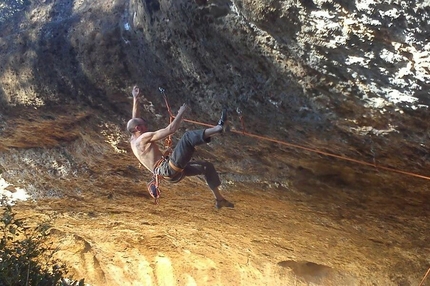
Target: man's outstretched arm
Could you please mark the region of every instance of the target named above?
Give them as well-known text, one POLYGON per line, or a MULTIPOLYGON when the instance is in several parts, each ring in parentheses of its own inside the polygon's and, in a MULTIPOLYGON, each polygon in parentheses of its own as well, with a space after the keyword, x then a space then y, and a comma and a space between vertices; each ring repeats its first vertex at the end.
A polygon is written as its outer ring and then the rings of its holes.
POLYGON ((132 114, 132 118, 135 118, 140 117, 139 102, 139 98, 140 92, 138 87, 136 86, 134 86, 132 91, 133 99, 133 105, 132 114))
POLYGON ((180 124, 183 120, 184 114, 190 108, 185 104, 183 104, 180 108, 177 115, 173 121, 166 127, 162 129, 160 129, 154 132, 147 132, 145 133, 148 139, 146 140, 153 142, 163 139, 172 134, 176 132, 180 126, 180 124))

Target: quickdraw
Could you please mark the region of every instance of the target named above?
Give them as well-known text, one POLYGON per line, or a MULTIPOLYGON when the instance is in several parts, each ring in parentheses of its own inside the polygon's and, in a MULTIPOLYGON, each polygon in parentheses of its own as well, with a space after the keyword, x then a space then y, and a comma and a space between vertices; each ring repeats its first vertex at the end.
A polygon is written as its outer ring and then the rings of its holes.
POLYGON ((244 120, 241 109, 238 107, 237 106, 236 112, 238 113, 242 128, 242 134, 245 134, 246 130, 245 127, 244 120))

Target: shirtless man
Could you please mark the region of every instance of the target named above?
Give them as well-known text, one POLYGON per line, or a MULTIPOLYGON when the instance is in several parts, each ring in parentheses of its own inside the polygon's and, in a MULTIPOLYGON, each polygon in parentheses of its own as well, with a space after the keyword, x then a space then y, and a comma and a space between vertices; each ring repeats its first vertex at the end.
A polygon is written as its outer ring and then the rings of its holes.
MULTIPOLYGON (((217 125, 211 128, 204 129, 185 132, 169 157, 164 158, 156 143, 158 141, 166 138, 177 131, 183 118, 185 112, 189 109, 186 104, 182 105, 173 121, 167 127, 154 131, 149 131, 147 123, 144 119, 140 118, 139 106, 139 88, 135 85, 132 91, 133 99, 132 119, 127 122, 127 129, 131 134, 130 142, 132 150, 134 154, 143 166, 155 175, 159 175, 165 179, 174 183, 179 181, 185 176, 204 175, 207 183, 213 194, 216 201, 215 205, 218 210, 223 207, 234 208, 234 204, 228 201, 223 197, 218 189, 221 183, 218 175, 212 163, 206 162, 190 162, 196 146, 210 142, 212 136, 222 133, 227 119, 226 112, 223 113, 217 125)), ((150 191, 151 196, 155 197, 151 190, 150 191)))

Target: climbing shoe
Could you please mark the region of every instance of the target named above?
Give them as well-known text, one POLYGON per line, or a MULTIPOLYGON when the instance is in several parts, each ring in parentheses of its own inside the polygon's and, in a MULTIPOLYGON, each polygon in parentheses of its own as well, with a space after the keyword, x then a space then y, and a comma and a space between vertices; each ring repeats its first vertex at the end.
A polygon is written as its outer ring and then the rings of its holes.
POLYGON ((222 127, 222 131, 221 131, 222 133, 226 131, 227 127, 227 110, 225 107, 222 111, 221 117, 220 118, 217 124, 218 125, 222 127))
POLYGON ((216 209, 220 209, 224 207, 229 208, 234 208, 234 204, 230 202, 225 199, 215 200, 215 205, 216 209))
POLYGON ((222 111, 222 113, 217 125, 221 125, 222 126, 226 123, 227 119, 227 110, 225 107, 222 111))

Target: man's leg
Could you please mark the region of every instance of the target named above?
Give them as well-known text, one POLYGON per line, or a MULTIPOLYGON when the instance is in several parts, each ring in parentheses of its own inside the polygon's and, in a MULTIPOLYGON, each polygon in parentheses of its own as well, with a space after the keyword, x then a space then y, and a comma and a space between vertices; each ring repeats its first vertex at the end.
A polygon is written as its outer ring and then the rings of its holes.
POLYGON ((210 142, 212 136, 222 133, 226 125, 227 115, 226 110, 223 110, 221 117, 216 126, 202 130, 188 131, 184 134, 174 149, 170 159, 174 165, 184 170, 184 175, 187 176, 204 175, 207 183, 211 190, 216 200, 216 206, 218 209, 222 207, 228 207, 233 208, 235 205, 227 201, 221 194, 218 188, 221 183, 218 175, 212 163, 204 162, 196 162, 190 163, 193 154, 196 146, 210 142))
POLYGON ((234 204, 226 200, 221 194, 219 190, 219 186, 221 185, 221 182, 215 168, 213 164, 209 162, 205 162, 191 162, 185 167, 184 171, 184 175, 189 176, 204 175, 206 181, 214 196, 216 200, 216 208, 220 208, 225 207, 234 208, 234 204))
POLYGON ((184 169, 188 163, 190 161, 195 150, 195 146, 211 142, 210 141, 210 136, 205 135, 206 130, 199 130, 189 131, 185 132, 180 140, 175 147, 172 154, 170 158, 173 164, 179 168, 184 169))
POLYGON ((183 170, 191 159, 193 154, 195 150, 195 146, 211 142, 211 137, 218 134, 221 134, 226 126, 227 118, 227 111, 228 110, 224 109, 220 118, 216 126, 202 130, 188 131, 184 134, 174 149, 170 159, 174 165, 183 170))
POLYGON ((206 139, 210 137, 221 133, 223 129, 224 128, 220 125, 217 125, 217 126, 210 128, 204 130, 204 138, 206 139))

